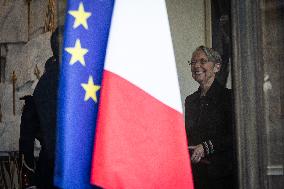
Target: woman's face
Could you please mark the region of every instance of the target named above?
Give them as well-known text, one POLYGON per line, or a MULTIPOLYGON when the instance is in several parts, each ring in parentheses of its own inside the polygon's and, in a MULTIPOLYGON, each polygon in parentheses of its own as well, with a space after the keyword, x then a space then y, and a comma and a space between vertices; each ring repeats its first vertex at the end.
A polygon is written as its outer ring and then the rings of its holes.
POLYGON ((205 85, 209 83, 211 84, 214 81, 216 73, 220 70, 220 65, 219 63, 215 63, 208 61, 208 58, 205 53, 201 50, 199 50, 194 53, 191 60, 192 64, 191 65, 191 70, 193 79, 199 83, 201 85, 205 85))

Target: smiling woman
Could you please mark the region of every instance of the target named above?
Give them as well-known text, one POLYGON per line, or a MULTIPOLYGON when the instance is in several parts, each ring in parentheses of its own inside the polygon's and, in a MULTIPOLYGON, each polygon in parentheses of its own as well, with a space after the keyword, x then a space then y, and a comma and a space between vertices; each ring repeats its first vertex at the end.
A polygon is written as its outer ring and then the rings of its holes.
POLYGON ((233 156, 232 117, 231 91, 223 87, 216 79, 216 74, 220 71, 222 60, 218 52, 211 48, 200 46, 193 52, 190 64, 193 79, 199 83, 199 90, 188 96, 185 101, 185 121, 188 139, 188 143, 191 156, 192 168, 194 180, 195 188, 210 189, 234 188, 233 175, 233 165, 232 160, 233 156))
POLYGON ((202 95, 204 96, 212 84, 215 78, 216 74, 216 73, 220 71, 221 63, 221 57, 218 52, 206 47, 202 46, 199 46, 193 53, 192 59, 190 63, 191 67, 191 70, 193 79, 199 83, 201 88, 202 95))

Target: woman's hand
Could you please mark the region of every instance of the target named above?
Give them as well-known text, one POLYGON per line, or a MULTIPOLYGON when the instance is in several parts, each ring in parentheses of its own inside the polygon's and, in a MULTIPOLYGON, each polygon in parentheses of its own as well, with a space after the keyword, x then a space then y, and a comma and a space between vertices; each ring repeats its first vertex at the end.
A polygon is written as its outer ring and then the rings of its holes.
POLYGON ((193 150, 192 157, 191 155, 191 160, 193 163, 197 163, 200 162, 201 158, 203 158, 205 156, 203 147, 200 143, 199 145, 193 146, 191 146, 187 147, 191 150, 193 150))

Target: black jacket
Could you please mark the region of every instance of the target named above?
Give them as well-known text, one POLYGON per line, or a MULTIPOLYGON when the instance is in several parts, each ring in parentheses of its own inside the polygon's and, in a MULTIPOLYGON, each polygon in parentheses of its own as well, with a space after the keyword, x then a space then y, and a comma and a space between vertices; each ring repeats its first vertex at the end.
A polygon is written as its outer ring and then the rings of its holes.
POLYGON ((38 187, 42 189, 49 188, 47 189, 53 188, 53 181, 54 163, 55 155, 56 133, 57 105, 57 95, 59 72, 59 64, 53 56, 45 63, 45 72, 40 79, 34 91, 33 96, 34 101, 36 110, 38 115, 40 132, 41 136, 41 146, 42 146, 39 157, 37 169, 38 183, 38 187))
POLYGON ((34 91, 33 96, 34 101, 39 120, 40 126, 40 130, 42 138, 41 142, 42 148, 46 156, 49 160, 53 160, 54 158, 55 147, 56 135, 56 116, 57 96, 58 80, 59 68, 58 61, 57 63, 53 57, 48 59, 45 65, 45 72, 40 79, 34 91))
POLYGON ((45 189, 53 189, 53 176, 55 152, 56 132, 56 121, 57 91, 58 85, 59 65, 55 58, 51 57, 45 64, 45 72, 40 79, 34 91, 33 96, 26 96, 22 98, 25 102, 21 119, 19 147, 20 153, 24 155, 25 162, 29 168, 36 168, 35 174, 25 169, 22 175, 23 182, 22 183, 24 188, 36 184, 38 188, 45 189), (34 142, 35 138, 39 139, 41 145, 41 149, 38 161, 36 166, 34 164, 34 142))
POLYGON ((232 113, 233 111, 231 95, 231 90, 224 88, 215 80, 205 96, 201 97, 201 92, 200 88, 194 93, 186 98, 185 103, 185 122, 188 140, 188 145, 195 145, 202 144, 206 155, 200 163, 196 164, 192 164, 193 174, 196 177, 202 177, 202 174, 206 174, 210 178, 220 178, 233 173, 233 135, 232 113), (201 165, 204 168, 203 172, 198 171, 201 165))

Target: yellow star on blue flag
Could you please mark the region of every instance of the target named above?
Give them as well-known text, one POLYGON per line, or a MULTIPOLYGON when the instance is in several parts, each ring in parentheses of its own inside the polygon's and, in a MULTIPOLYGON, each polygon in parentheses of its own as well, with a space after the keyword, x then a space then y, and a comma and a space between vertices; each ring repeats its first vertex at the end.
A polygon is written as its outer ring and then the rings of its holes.
POLYGON ((78 60, 84 67, 85 65, 85 61, 84 56, 87 52, 88 54, 88 49, 84 48, 81 47, 81 44, 80 39, 76 39, 75 46, 73 47, 69 47, 65 48, 66 51, 72 55, 72 56, 69 63, 71 64, 69 65, 72 65, 76 63, 78 60))
POLYGON ((85 12, 83 3, 81 1, 78 8, 78 10, 71 10, 67 12, 75 18, 75 20, 73 26, 74 29, 80 26, 81 25, 86 29, 88 29, 87 19, 92 15, 91 12, 85 12))
POLYGON ((100 88, 100 86, 94 84, 93 77, 91 76, 89 76, 89 79, 87 85, 86 83, 82 83, 81 86, 84 88, 85 92, 85 96, 84 101, 86 101, 90 98, 92 98, 96 103, 97 101, 97 96, 96 94, 97 92, 100 88))

